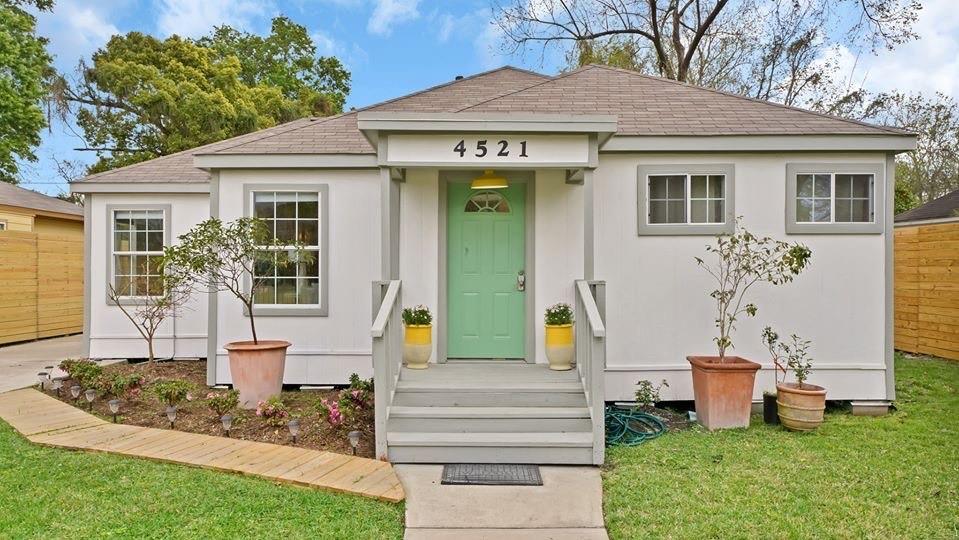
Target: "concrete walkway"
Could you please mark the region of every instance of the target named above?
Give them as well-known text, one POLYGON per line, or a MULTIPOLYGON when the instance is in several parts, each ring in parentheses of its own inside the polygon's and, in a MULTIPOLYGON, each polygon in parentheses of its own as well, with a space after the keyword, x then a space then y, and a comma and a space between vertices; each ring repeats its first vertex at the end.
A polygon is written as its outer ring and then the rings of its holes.
POLYGON ((523 539, 587 540, 608 538, 604 525, 602 506, 602 484, 599 468, 576 466, 544 466, 540 468, 544 486, 454 486, 441 484, 442 465, 395 465, 395 469, 406 492, 406 540, 463 539, 468 540, 489 538, 498 540, 523 539))
POLYGON ((82 356, 83 340, 82 334, 64 337, 44 339, 20 344, 0 346, 0 392, 26 387, 37 383, 37 373, 43 371, 45 366, 57 366, 63 360, 67 358, 78 358, 82 356))

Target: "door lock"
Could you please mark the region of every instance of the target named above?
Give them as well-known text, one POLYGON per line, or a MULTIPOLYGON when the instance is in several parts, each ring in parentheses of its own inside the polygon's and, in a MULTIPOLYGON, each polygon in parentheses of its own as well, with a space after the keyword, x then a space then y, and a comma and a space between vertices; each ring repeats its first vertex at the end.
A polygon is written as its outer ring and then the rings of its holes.
POLYGON ((520 270, 517 275, 517 291, 525 291, 526 281, 526 276, 524 270, 520 270))

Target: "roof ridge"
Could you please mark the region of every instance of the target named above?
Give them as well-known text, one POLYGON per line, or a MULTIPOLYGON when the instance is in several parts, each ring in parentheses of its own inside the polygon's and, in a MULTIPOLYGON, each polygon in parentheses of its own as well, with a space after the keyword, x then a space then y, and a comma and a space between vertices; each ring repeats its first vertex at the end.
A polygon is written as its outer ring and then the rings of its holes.
POLYGON ((478 102, 460 109, 454 112, 462 112, 474 107, 475 107, 509 96, 532 89, 537 87, 572 75, 591 68, 595 66, 591 64, 576 69, 569 72, 550 77, 545 80, 527 87, 510 92, 478 102))
POLYGON ((725 91, 658 76, 649 75, 632 70, 600 64, 593 63, 588 66, 627 74, 659 82, 672 84, 694 89, 702 90, 755 103, 773 106, 779 108, 813 115, 821 117, 876 129, 899 135, 913 135, 909 131, 891 126, 885 126, 823 113, 811 110, 760 99, 725 91))

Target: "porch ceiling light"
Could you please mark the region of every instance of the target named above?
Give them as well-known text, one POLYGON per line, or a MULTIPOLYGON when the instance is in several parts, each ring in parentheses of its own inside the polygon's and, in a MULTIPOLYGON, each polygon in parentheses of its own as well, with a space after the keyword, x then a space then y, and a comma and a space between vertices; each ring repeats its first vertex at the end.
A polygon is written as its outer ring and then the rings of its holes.
POLYGON ((472 180, 471 185, 471 189, 477 190, 486 189, 496 189, 507 188, 509 184, 507 179, 501 176, 497 176, 493 170, 485 170, 482 176, 480 176, 472 180))

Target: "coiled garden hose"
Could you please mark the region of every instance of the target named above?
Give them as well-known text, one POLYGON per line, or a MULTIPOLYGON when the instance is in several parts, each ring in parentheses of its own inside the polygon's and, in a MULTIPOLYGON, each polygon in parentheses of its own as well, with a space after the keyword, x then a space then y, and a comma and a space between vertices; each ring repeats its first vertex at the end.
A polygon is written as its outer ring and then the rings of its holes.
POLYGON ((635 446, 658 437, 666 432, 666 426, 662 419, 654 415, 642 412, 636 409, 613 406, 607 406, 605 412, 606 446, 635 446))

